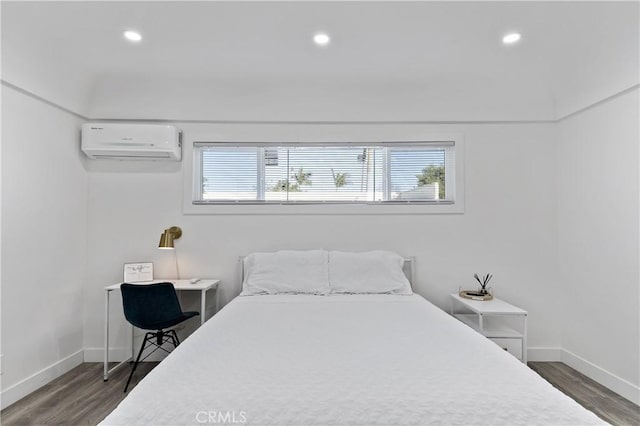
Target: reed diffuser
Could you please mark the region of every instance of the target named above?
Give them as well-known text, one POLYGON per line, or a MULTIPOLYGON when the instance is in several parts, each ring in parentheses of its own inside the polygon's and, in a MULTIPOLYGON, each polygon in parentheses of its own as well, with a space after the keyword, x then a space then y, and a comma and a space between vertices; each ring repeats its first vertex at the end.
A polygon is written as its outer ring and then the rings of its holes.
POLYGON ((474 277, 478 282, 480 285, 479 293, 483 295, 485 295, 489 294, 487 287, 489 283, 492 278, 492 274, 487 274, 481 278, 479 277, 477 273, 476 274, 475 272, 474 277))

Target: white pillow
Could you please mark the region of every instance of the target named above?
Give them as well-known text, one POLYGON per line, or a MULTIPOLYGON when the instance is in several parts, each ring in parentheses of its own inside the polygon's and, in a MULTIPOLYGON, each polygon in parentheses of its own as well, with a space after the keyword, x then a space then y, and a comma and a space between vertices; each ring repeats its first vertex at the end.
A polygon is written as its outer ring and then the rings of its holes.
POLYGON ((411 286, 403 272, 404 258, 395 253, 381 250, 358 253, 334 251, 329 252, 329 280, 332 293, 378 293, 401 294, 412 294, 411 286))
POLYGON ((244 269, 245 273, 242 295, 257 294, 299 293, 308 294, 328 294, 330 291, 328 279, 328 253, 324 250, 295 251, 285 250, 272 253, 253 253, 244 258, 244 269))

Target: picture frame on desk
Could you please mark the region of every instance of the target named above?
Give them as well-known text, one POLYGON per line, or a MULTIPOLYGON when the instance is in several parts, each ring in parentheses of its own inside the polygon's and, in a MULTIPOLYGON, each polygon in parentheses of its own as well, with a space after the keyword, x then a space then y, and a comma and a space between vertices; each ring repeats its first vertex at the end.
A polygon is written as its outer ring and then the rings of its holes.
POLYGON ((123 282, 130 283, 149 281, 153 280, 153 262, 139 262, 137 263, 125 263, 123 267, 123 282))

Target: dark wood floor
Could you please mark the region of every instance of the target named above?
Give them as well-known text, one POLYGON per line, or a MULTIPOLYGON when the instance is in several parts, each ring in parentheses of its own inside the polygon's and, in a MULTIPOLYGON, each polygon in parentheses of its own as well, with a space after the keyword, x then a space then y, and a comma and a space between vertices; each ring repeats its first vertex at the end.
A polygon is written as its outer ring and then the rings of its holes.
POLYGON ((640 407, 620 396, 561 362, 531 362, 527 364, 535 371, 557 388, 597 415, 604 420, 614 425, 629 425, 636 426, 640 425, 640 407))
MULTIPOLYGON (((103 363, 83 363, 60 377, 3 410, 0 414, 0 422, 2 426, 21 425, 95 425, 104 419, 119 403, 126 395, 123 391, 130 372, 129 366, 125 365, 113 372, 107 382, 102 381, 103 363)), ((142 378, 159 363, 153 362, 143 362, 137 368, 129 388, 133 389, 142 378)))
MULTIPOLYGON (((3 426, 18 425, 95 425, 108 415, 125 396, 123 390, 129 371, 126 366, 113 373, 108 382, 101 381, 102 363, 86 363, 79 366, 7 408, 0 413, 0 421, 3 426)), ((552 362, 533 362, 528 365, 556 387, 596 414, 604 420, 615 425, 640 425, 640 408, 562 363, 552 362)), ((145 375, 155 367, 158 363, 143 363, 136 372, 131 388, 145 375)))

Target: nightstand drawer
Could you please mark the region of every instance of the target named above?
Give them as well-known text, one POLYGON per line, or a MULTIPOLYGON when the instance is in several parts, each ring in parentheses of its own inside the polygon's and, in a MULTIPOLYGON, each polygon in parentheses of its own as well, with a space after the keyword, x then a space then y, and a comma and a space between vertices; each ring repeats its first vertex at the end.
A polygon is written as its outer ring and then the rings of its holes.
POLYGON ((490 338, 491 342, 492 341, 505 350, 520 360, 522 360, 522 339, 518 338, 490 338))

